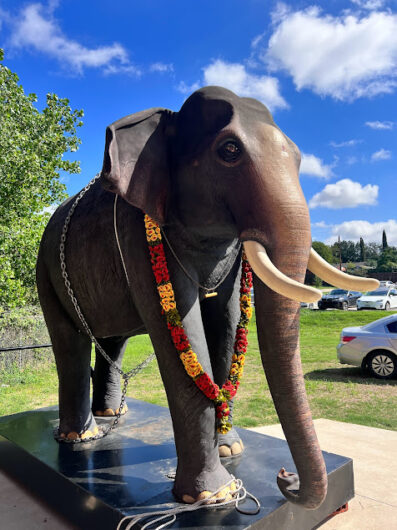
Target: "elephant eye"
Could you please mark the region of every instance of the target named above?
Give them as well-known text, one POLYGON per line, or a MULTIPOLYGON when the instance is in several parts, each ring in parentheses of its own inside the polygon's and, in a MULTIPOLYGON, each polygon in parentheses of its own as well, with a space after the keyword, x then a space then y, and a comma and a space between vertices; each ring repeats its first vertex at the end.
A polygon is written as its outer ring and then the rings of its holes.
POLYGON ((242 150, 236 141, 228 140, 218 148, 217 152, 219 156, 223 161, 231 163, 236 162, 240 157, 242 153, 242 150))

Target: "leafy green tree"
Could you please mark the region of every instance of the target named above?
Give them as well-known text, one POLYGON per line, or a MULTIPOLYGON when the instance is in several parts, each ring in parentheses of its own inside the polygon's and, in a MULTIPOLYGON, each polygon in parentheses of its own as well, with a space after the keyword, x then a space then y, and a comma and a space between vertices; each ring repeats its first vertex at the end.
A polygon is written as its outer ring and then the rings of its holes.
POLYGON ((334 243, 331 247, 332 252, 334 257, 334 262, 339 263, 339 248, 341 253, 341 259, 342 263, 355 262, 359 261, 360 256, 359 255, 359 245, 354 243, 353 241, 349 241, 341 240, 340 243, 334 243))
POLYGON ((313 249, 326 261, 329 263, 334 263, 335 261, 330 247, 324 243, 319 241, 313 241, 312 244, 313 249))
POLYGON ((377 262, 376 272, 390 272, 397 271, 397 249, 393 247, 386 247, 382 252, 377 262))
MULTIPOLYGON (((312 241, 312 248, 324 259, 329 263, 333 263, 333 256, 331 250, 329 246, 322 242, 316 241, 312 241)), ((312 273, 311 271, 307 270, 305 278, 305 283, 309 285, 313 285, 319 288, 323 284, 322 279, 312 273)))
POLYGON ((374 242, 369 242, 371 243, 365 244, 365 249, 366 259, 369 260, 377 260, 380 255, 380 249, 381 249, 380 245, 374 242))
POLYGON ((59 172, 64 171, 72 174, 80 172, 79 162, 64 159, 63 154, 77 151, 80 141, 76 134, 76 128, 82 125, 81 117, 84 113, 80 110, 72 110, 67 98, 60 98, 54 94, 47 94, 46 106, 41 113, 34 104, 37 100, 36 94, 25 94, 17 75, 2 64, 4 57, 3 50, 0 50, 0 264, 0 308, 9 308, 35 301, 35 264, 40 238, 49 216, 44 209, 59 202, 67 196, 65 185, 59 180, 59 172))

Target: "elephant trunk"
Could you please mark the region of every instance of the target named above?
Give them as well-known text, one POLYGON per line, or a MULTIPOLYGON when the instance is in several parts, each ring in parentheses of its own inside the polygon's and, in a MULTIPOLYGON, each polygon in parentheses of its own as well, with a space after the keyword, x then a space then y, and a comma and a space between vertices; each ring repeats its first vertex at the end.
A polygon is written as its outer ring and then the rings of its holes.
POLYGON ((291 300, 287 301, 264 285, 258 278, 254 277, 255 300, 258 337, 262 360, 270 391, 298 473, 300 486, 292 476, 281 469, 277 479, 280 489, 287 499, 310 509, 318 507, 324 499, 327 491, 327 477, 325 465, 314 428, 305 389, 299 350, 299 303, 291 300))
MULTIPOLYGON (((275 292, 275 286, 265 279, 255 274, 254 279, 255 300, 258 337, 262 361, 272 397, 294 461, 299 477, 282 469, 278 473, 277 481, 280 489, 287 499, 310 509, 318 507, 324 499, 327 491, 327 475, 325 465, 314 428, 306 394, 300 358, 299 343, 299 317, 300 305, 298 301, 300 294, 299 287, 304 288, 303 282, 310 251, 310 235, 309 226, 306 222, 299 235, 296 224, 293 229, 293 234, 285 232, 285 223, 283 233, 279 233, 277 238, 278 242, 270 246, 269 251, 271 262, 281 275, 292 282, 292 291, 287 287, 286 293, 282 289, 275 292)), ((308 292, 309 297, 317 294, 308 292)), ((262 271, 256 271, 262 277, 262 271)))

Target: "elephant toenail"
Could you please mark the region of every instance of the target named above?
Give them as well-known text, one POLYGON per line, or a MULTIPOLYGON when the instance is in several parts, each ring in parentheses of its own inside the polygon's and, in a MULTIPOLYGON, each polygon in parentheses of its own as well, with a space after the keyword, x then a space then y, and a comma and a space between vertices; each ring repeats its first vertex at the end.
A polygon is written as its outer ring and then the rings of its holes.
POLYGON ((182 496, 182 501, 189 504, 193 504, 195 501, 195 499, 189 495, 186 495, 186 494, 182 496))
POLYGON ((242 451, 242 445, 238 442, 234 442, 231 447, 231 453, 234 455, 240 454, 242 451))
MULTIPOLYGON (((204 491, 200 493, 197 498, 197 501, 202 501, 200 500, 208 499, 213 494, 209 491, 204 491)), ((214 498, 208 500, 208 503, 212 504, 216 502, 216 499, 214 498)))
POLYGON ((220 501, 221 500, 227 500, 225 499, 229 496, 230 498, 230 489, 227 487, 225 487, 216 494, 216 499, 220 501))
POLYGON ((221 445, 223 446, 219 446, 219 455, 222 457, 227 457, 232 455, 231 448, 225 445, 221 445))
POLYGON ((78 433, 73 431, 69 433, 68 432, 67 439, 70 440, 77 440, 79 437, 78 433))
POLYGON ((82 436, 80 436, 82 440, 90 438, 94 437, 93 436, 93 432, 89 430, 85 431, 85 432, 80 435, 82 436))

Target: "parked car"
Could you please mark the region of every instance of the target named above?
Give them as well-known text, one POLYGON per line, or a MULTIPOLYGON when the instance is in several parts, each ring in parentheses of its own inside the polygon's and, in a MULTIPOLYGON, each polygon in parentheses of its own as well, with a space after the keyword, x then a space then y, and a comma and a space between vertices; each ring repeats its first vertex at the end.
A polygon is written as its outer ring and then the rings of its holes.
POLYGON ((384 287, 390 288, 388 287, 393 288, 396 286, 395 285, 393 282, 389 281, 380 281, 379 283, 379 287, 386 288, 384 287))
POLYGON ((397 308, 397 290, 393 288, 378 288, 376 291, 369 292, 358 299, 357 304, 357 310, 370 309, 379 309, 388 310, 397 308))
POLYGON ((343 329, 341 333, 340 342, 337 347, 337 356, 340 363, 356 366, 360 366, 364 369, 368 369, 373 376, 383 379, 388 379, 397 376, 397 314, 390 316, 384 317, 371 323, 361 327, 348 327, 343 329))
POLYGON ((362 297, 362 293, 357 291, 350 291, 339 289, 333 289, 330 293, 323 295, 321 299, 318 303, 318 308, 322 310, 329 308, 335 308, 339 309, 346 310, 350 307, 356 307, 358 298, 362 297))

